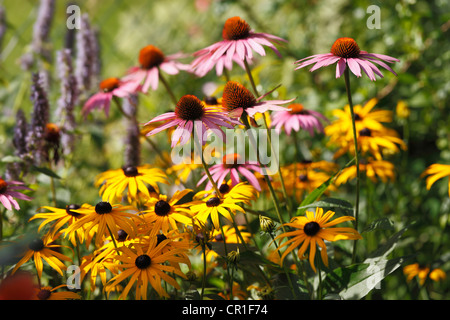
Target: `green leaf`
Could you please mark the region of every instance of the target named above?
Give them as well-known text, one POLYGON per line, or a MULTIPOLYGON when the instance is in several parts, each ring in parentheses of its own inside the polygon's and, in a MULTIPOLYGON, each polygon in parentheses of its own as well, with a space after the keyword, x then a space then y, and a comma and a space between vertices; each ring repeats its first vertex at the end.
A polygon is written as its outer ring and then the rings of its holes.
POLYGON ((342 210, 344 214, 351 215, 353 215, 352 214, 354 210, 353 205, 349 202, 345 200, 334 198, 327 198, 322 200, 316 201, 310 204, 299 207, 298 209, 304 209, 320 207, 321 208, 332 209, 336 211, 338 210, 342 210))
POLYGON ((394 228, 394 222, 387 218, 381 218, 371 222, 362 232, 362 233, 367 232, 369 232, 377 230, 393 230, 394 228))
POLYGON ((35 171, 39 172, 43 174, 57 179, 61 179, 62 178, 53 171, 48 168, 44 167, 40 167, 32 166, 32 170, 35 171))
POLYGON ((0 162, 5 163, 15 163, 22 162, 22 160, 21 158, 16 156, 9 155, 4 157, 0 160, 0 162))

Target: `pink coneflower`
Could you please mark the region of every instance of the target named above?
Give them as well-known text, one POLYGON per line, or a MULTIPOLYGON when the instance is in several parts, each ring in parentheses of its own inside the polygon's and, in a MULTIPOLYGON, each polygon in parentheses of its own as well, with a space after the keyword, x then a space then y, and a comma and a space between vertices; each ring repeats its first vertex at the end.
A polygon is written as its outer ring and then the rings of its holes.
POLYGON ((246 88, 241 84, 235 81, 228 81, 224 88, 222 100, 222 106, 226 111, 230 112, 230 116, 235 117, 240 117, 245 112, 249 116, 253 118, 256 113, 263 113, 269 110, 276 111, 284 111, 288 109, 279 105, 291 102, 296 99, 286 100, 275 100, 260 102, 267 94, 257 98, 246 88))
POLYGON ((124 79, 134 81, 138 83, 143 83, 142 88, 143 93, 147 93, 150 87, 154 90, 157 90, 160 77, 160 70, 161 70, 170 75, 178 74, 180 70, 189 70, 191 66, 178 62, 177 60, 185 56, 181 53, 165 56, 163 52, 157 47, 152 45, 148 45, 140 50, 139 57, 139 66, 132 67, 124 78, 124 79))
POLYGON ((96 108, 103 109, 107 117, 109 116, 109 112, 111 101, 114 96, 121 98, 125 98, 139 90, 139 83, 128 81, 123 81, 117 78, 113 77, 114 78, 108 78, 100 82, 99 87, 101 91, 95 94, 87 100, 82 110, 82 114, 86 117, 92 110, 96 108))
POLYGON ((375 81, 376 79, 375 74, 383 78, 382 74, 375 63, 396 75, 398 75, 383 61, 390 63, 399 62, 400 60, 386 55, 380 54, 368 53, 365 51, 361 51, 355 40, 351 38, 344 37, 336 40, 333 45, 330 53, 314 55, 294 62, 298 65, 295 70, 316 63, 310 70, 312 72, 322 67, 337 63, 336 68, 336 78, 339 78, 344 72, 347 66, 348 66, 352 73, 361 78, 361 69, 366 73, 370 80, 375 81))
MULTIPOLYGON (((245 70, 245 65, 236 52, 230 60, 225 54, 220 57, 215 61, 210 59, 208 55, 205 54, 198 57, 192 62, 192 72, 199 77, 205 76, 209 71, 215 67, 217 76, 221 76, 226 68, 229 71, 232 71, 233 61, 241 67, 241 68, 245 70)), ((250 58, 247 58, 247 61, 250 65, 252 62, 250 58)))
POLYGON ((19 205, 15 198, 28 201, 32 200, 32 198, 17 191, 18 190, 33 190, 25 186, 23 182, 15 181, 5 181, 0 176, 0 201, 4 206, 8 210, 12 210, 12 206, 17 210, 21 209, 19 205))
POLYGON ((267 33, 257 33, 252 30, 247 22, 239 17, 235 16, 226 20, 222 32, 222 36, 223 40, 194 53, 194 56, 199 57, 192 66, 196 68, 211 70, 216 63, 220 61, 226 65, 231 64, 236 54, 238 59, 242 61, 252 59, 253 57, 253 50, 262 56, 265 56, 265 51, 263 46, 268 46, 280 57, 282 56, 272 42, 278 43, 281 42, 288 42, 284 39, 267 33))
POLYGON ((298 103, 293 103, 287 107, 291 110, 280 111, 273 114, 271 126, 275 128, 276 132, 279 134, 283 126, 286 133, 290 135, 292 130, 297 132, 301 129, 308 131, 311 136, 314 136, 314 131, 323 132, 324 129, 321 120, 328 121, 328 119, 320 113, 316 111, 310 110, 305 109, 302 104, 298 103))
MULTIPOLYGON (((222 159, 222 163, 217 164, 212 166, 209 170, 212 178, 216 185, 220 187, 227 176, 230 175, 231 179, 232 186, 236 185, 241 181, 240 174, 247 179, 249 183, 259 191, 261 191, 261 187, 256 177, 253 172, 262 173, 261 169, 256 162, 243 161, 239 154, 234 153, 225 155, 222 159)), ((199 181, 197 187, 207 179, 206 173, 199 181)), ((205 188, 207 191, 213 187, 211 181, 208 182, 205 188)))
POLYGON ((179 141, 181 146, 190 140, 192 134, 195 127, 199 142, 204 145, 206 141, 206 131, 210 129, 223 138, 226 137, 220 126, 223 126, 231 129, 236 125, 242 125, 241 123, 228 117, 226 112, 218 111, 217 106, 210 106, 193 95, 184 95, 178 102, 174 112, 168 112, 154 118, 145 125, 161 121, 168 121, 146 134, 148 136, 153 135, 171 127, 178 126, 172 135, 172 149, 179 141))

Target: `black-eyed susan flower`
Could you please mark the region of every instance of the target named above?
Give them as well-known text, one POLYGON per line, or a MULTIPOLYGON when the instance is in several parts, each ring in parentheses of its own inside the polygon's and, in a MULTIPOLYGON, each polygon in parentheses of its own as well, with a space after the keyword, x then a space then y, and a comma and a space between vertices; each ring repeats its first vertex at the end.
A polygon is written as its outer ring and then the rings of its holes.
POLYGON ((61 270, 66 270, 67 268, 63 261, 71 262, 72 259, 63 254, 58 252, 60 248, 65 246, 54 244, 55 238, 48 234, 43 237, 36 237, 28 242, 27 250, 21 255, 22 257, 17 263, 12 271, 12 275, 25 263, 33 258, 37 273, 39 279, 41 279, 44 265, 43 261, 47 262, 47 264, 55 270, 63 277, 63 271, 61 270))
POLYGON ((78 209, 72 209, 72 211, 84 214, 83 218, 79 219, 67 228, 65 232, 66 236, 78 228, 84 228, 85 232, 85 238, 92 239, 93 235, 90 230, 95 231, 95 244, 98 248, 102 244, 105 238, 111 235, 115 237, 119 234, 119 230, 123 230, 130 236, 134 237, 137 228, 134 219, 138 218, 135 212, 135 208, 131 206, 123 206, 119 204, 115 204, 111 205, 109 202, 101 201, 94 206, 86 204, 78 209))
POLYGON ((220 227, 220 216, 222 216, 231 222, 233 221, 233 216, 238 212, 245 212, 243 208, 236 204, 242 201, 231 197, 225 197, 221 198, 216 195, 212 195, 199 201, 193 202, 190 208, 196 219, 205 223, 209 220, 207 219, 210 218, 214 226, 214 228, 219 229, 220 227))
POLYGON ((331 242, 341 240, 355 240, 362 239, 361 235, 354 228, 346 227, 332 227, 343 222, 349 221, 353 221, 355 217, 347 216, 343 216, 330 221, 336 212, 328 211, 324 214, 322 208, 317 208, 315 212, 306 211, 306 215, 294 217, 289 223, 283 224, 296 230, 283 233, 277 236, 275 240, 290 238, 285 242, 280 244, 277 250, 288 246, 281 256, 281 263, 288 254, 293 250, 298 248, 298 258, 305 259, 305 254, 309 247, 309 261, 312 269, 316 272, 315 263, 314 265, 317 246, 319 246, 322 260, 326 267, 328 263, 327 249, 324 240, 331 242))
POLYGON ((113 203, 121 200, 123 196, 124 191, 127 190, 127 198, 129 203, 139 200, 138 194, 141 193, 146 197, 150 198, 150 195, 148 187, 150 186, 159 192, 159 188, 158 183, 167 183, 167 176, 161 169, 152 167, 149 165, 143 165, 141 166, 130 166, 118 169, 109 170, 100 174, 96 177, 94 185, 97 187, 101 186, 99 193, 102 197, 102 200, 113 203))
MULTIPOLYGON (((45 212, 37 213, 28 220, 31 221, 37 219, 45 219, 41 223, 38 228, 39 233, 45 226, 49 225, 50 227, 49 232, 53 238, 59 231, 64 232, 63 227, 67 227, 78 220, 84 216, 84 214, 78 212, 72 211, 81 208, 81 206, 77 204, 71 204, 66 206, 64 209, 60 208, 44 206, 39 209, 44 209, 51 212, 45 212)), ((69 239, 75 247, 77 244, 77 238, 80 243, 84 243, 84 230, 81 228, 74 230, 69 235, 69 239)))
MULTIPOLYGON (((393 112, 389 110, 374 110, 374 107, 378 104, 378 99, 372 97, 364 106, 360 105, 353 105, 354 110, 355 126, 357 132, 365 128, 372 130, 379 130, 383 129, 383 124, 392 122, 393 116, 393 112)), ((343 110, 339 109, 336 109, 332 111, 333 116, 337 118, 333 122, 324 129, 327 136, 332 136, 336 137, 341 136, 345 136, 347 140, 351 141, 353 139, 352 132, 352 118, 350 106, 346 105, 343 110)))
POLYGON ((121 254, 115 257, 122 263, 118 266, 122 271, 108 282, 106 290, 109 291, 123 281, 129 278, 128 282, 121 293, 118 299, 125 299, 135 283, 136 285, 136 299, 141 299, 146 300, 149 284, 157 292, 160 297, 170 297, 163 287, 162 282, 166 283, 177 289, 181 289, 178 283, 169 273, 185 278, 187 277, 181 270, 171 265, 181 263, 189 263, 185 256, 177 255, 184 251, 180 249, 175 249, 162 252, 169 240, 165 240, 158 244, 156 237, 151 237, 146 250, 143 249, 142 245, 135 244, 132 249, 125 246, 120 247, 121 254))
POLYGON ((399 100, 397 103, 395 111, 396 111, 396 114, 399 119, 406 119, 410 116, 411 112, 411 111, 407 104, 404 100, 399 100))
MULTIPOLYGON (((435 163, 437 164, 433 164, 426 168, 426 169, 421 175, 421 177, 429 176, 426 179, 426 188, 430 191, 431 187, 436 181, 445 177, 450 177, 450 165, 443 164, 439 164, 435 163)), ((448 187, 448 192, 450 198, 450 180, 449 178, 448 187)))
POLYGON ((34 299, 32 300, 77 300, 81 299, 80 295, 74 292, 68 291, 63 291, 57 292, 57 290, 63 287, 66 287, 66 285, 61 285, 53 288, 49 286, 47 286, 40 288, 36 288, 35 291, 34 299))
POLYGON ((432 269, 429 265, 423 265, 418 263, 414 263, 406 266, 403 268, 403 272, 407 278, 407 281, 410 282, 413 278, 417 276, 419 280, 420 285, 424 284, 427 278, 429 278, 436 282, 446 279, 446 275, 444 271, 440 268, 436 268, 432 269))
MULTIPOLYGON (((251 239, 251 232, 246 231, 246 227, 241 225, 237 226, 240 237, 233 226, 227 225, 223 225, 223 234, 221 229, 217 229, 213 230, 211 237, 211 242, 216 243, 225 243, 229 245, 240 243, 242 243, 242 238, 245 243, 250 243, 251 239)), ((206 261, 211 262, 220 255, 214 250, 214 245, 211 249, 207 248, 206 253, 206 261)))
POLYGON ((382 54, 369 53, 361 50, 355 40, 347 37, 343 37, 336 40, 331 48, 331 53, 322 54, 318 54, 296 61, 297 66, 295 70, 299 69, 312 64, 316 64, 310 69, 311 72, 323 67, 336 63, 336 78, 339 78, 348 66, 349 70, 358 77, 361 77, 361 69, 368 76, 370 80, 375 81, 376 79, 375 74, 382 78, 383 77, 382 73, 374 63, 375 63, 396 75, 396 74, 385 62, 390 63, 399 62, 398 59, 382 54))
MULTIPOLYGON (((384 183, 395 180, 395 168, 394 164, 388 161, 384 160, 375 160, 371 158, 367 159, 362 158, 364 159, 360 159, 360 171, 364 173, 372 182, 376 183, 379 179, 384 183)), ((350 180, 356 178, 357 172, 356 165, 355 165, 344 168, 336 178, 334 183, 338 186, 346 183, 350 180)))
POLYGON ((145 205, 147 209, 140 212, 147 225, 150 229, 150 234, 154 235, 160 232, 166 233, 170 230, 177 230, 181 224, 188 225, 192 222, 192 214, 188 203, 178 204, 179 201, 193 190, 185 189, 184 190, 175 192, 169 201, 168 195, 160 194, 158 198, 151 198, 145 205))

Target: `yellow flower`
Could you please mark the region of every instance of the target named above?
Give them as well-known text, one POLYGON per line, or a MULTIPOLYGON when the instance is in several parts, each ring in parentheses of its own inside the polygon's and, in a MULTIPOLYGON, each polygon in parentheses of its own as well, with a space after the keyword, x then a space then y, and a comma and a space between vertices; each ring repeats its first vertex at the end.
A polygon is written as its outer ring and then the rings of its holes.
POLYGON ((72 260, 68 257, 58 252, 59 248, 64 247, 60 245, 52 244, 56 239, 47 234, 42 238, 37 237, 28 242, 28 250, 22 254, 23 256, 13 269, 11 274, 14 274, 19 268, 21 266, 32 258, 33 258, 37 272, 39 278, 41 278, 43 269, 43 260, 45 261, 55 270, 62 276, 63 276, 62 270, 66 270, 67 268, 61 260, 71 262, 72 260))
POLYGON ((147 299, 148 284, 162 297, 170 297, 160 283, 163 281, 177 289, 181 289, 176 280, 166 273, 171 273, 186 278, 186 275, 177 268, 170 265, 166 265, 166 261, 171 264, 178 263, 190 263, 185 257, 177 254, 182 253, 183 249, 175 249, 162 252, 163 248, 169 243, 169 239, 157 244, 156 237, 151 238, 148 246, 145 252, 142 246, 135 244, 132 249, 125 246, 120 247, 121 254, 114 257, 122 263, 119 266, 122 271, 108 282, 106 290, 111 291, 120 283, 130 277, 128 283, 120 294, 119 299, 125 299, 133 286, 136 282, 136 299, 147 299))
MULTIPOLYGON (((437 180, 438 180, 445 177, 450 177, 450 165, 440 164, 432 164, 422 173, 421 177, 428 175, 427 179, 426 180, 426 187, 429 191, 431 187, 437 180)), ((449 198, 450 196, 450 178, 448 184, 448 188, 449 198)))
MULTIPOLYGON (((395 166, 390 162, 383 160, 374 160, 370 158, 368 159, 361 159, 359 167, 361 172, 365 172, 366 176, 375 183, 378 181, 378 178, 385 183, 389 180, 394 181, 395 179, 395 166)), ((342 184, 346 183, 350 180, 356 177, 357 174, 356 165, 354 165, 343 169, 337 178, 336 177, 335 184, 338 186, 342 184)))
POLYGON ((153 168, 148 165, 133 167, 135 166, 130 166, 125 168, 110 170, 97 175, 94 185, 97 187, 101 186, 99 193, 102 197, 102 201, 112 202, 120 202, 123 196, 124 191, 127 189, 127 198, 128 202, 139 201, 139 192, 143 194, 145 197, 150 198, 150 194, 147 185, 153 187, 155 191, 159 193, 158 183, 167 183, 167 177, 161 169, 153 168))
POLYGON ((193 190, 188 189, 180 191, 176 191, 169 201, 167 195, 160 194, 158 198, 151 198, 145 205, 147 209, 140 212, 148 227, 151 235, 155 235, 161 231, 166 234, 170 229, 177 230, 179 223, 186 225, 191 223, 192 214, 188 203, 181 204, 177 204, 182 198, 193 190))
POLYGON ((315 213, 307 211, 305 216, 298 216, 293 218, 290 223, 283 224, 286 226, 291 227, 298 230, 291 231, 278 235, 275 240, 286 238, 291 238, 279 246, 277 250, 289 245, 282 255, 280 264, 282 263, 285 257, 293 250, 298 247, 298 257, 302 260, 309 246, 309 261, 312 268, 316 273, 314 262, 317 244, 321 248, 320 252, 323 263, 328 267, 328 262, 327 249, 324 241, 353 240, 362 239, 361 235, 354 229, 349 227, 329 228, 340 223, 354 220, 354 217, 348 216, 343 216, 330 221, 336 212, 328 211, 324 214, 322 208, 317 208, 315 213))
POLYGON ((399 100, 397 103, 396 109, 396 113, 397 117, 403 119, 407 119, 410 115, 410 110, 408 106, 403 100, 399 100))
POLYGON ((430 273, 431 269, 429 265, 422 265, 418 263, 414 263, 404 267, 403 270, 404 273, 407 277, 408 282, 412 280, 416 275, 419 279, 420 285, 423 285, 428 277, 434 281, 438 282, 438 281, 446 279, 446 275, 444 271, 438 268, 433 269, 430 273))
POLYGON ((84 228, 85 232, 85 237, 90 240, 93 236, 91 230, 95 231, 95 244, 98 248, 103 242, 104 238, 113 235, 114 237, 118 236, 120 229, 124 230, 129 236, 134 237, 137 228, 133 220, 138 217, 134 212, 128 212, 137 210, 131 206, 124 206, 117 204, 112 205, 108 202, 102 201, 93 206, 87 204, 78 209, 72 210, 72 211, 84 214, 85 216, 74 223, 66 229, 66 236, 78 228, 84 228))
POLYGON ((62 287, 66 287, 66 285, 61 285, 54 288, 47 286, 40 288, 36 288, 35 291, 35 296, 34 300, 77 300, 82 298, 77 294, 77 293, 69 291, 61 292, 54 292, 57 290, 62 287))
MULTIPOLYGON (((387 123, 392 122, 392 111, 382 110, 372 110, 378 102, 378 101, 375 97, 367 102, 364 106, 358 105, 354 106, 355 121, 356 131, 358 132, 365 128, 372 130, 381 130, 383 127, 382 123, 387 123)), ((353 138, 352 133, 352 128, 351 113, 349 105, 345 105, 344 110, 337 109, 333 110, 333 115, 338 118, 325 128, 325 134, 329 136, 338 137, 343 137, 347 140, 352 141, 353 138)))

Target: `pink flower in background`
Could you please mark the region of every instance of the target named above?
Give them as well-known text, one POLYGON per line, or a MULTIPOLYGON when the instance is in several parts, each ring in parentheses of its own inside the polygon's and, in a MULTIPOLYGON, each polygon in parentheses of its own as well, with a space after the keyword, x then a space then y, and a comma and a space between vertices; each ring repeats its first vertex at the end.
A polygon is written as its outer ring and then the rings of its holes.
MULTIPOLYGON (((245 70, 245 66, 243 60, 240 59, 239 54, 235 53, 230 61, 227 56, 223 55, 216 60, 216 61, 209 59, 208 55, 200 55, 193 61, 191 65, 193 66, 192 71, 196 76, 202 77, 204 76, 215 67, 217 76, 222 76, 224 69, 231 71, 234 62, 240 66, 241 68, 245 70)), ((247 59, 247 61, 250 65, 252 63, 251 59, 247 59)))
POLYGON ((297 132, 301 129, 308 131, 311 136, 314 136, 314 131, 323 132, 324 128, 321 121, 328 121, 328 119, 320 113, 316 111, 310 110, 305 109, 301 103, 295 103, 288 106, 289 110, 274 112, 272 115, 272 121, 271 126, 274 127, 277 133, 281 133, 280 132, 283 126, 285 131, 289 136, 292 130, 297 132))
POLYGON ((219 111, 216 106, 211 106, 192 95, 186 95, 181 98, 177 104, 174 112, 168 112, 158 116, 149 121, 144 125, 149 125, 155 122, 166 121, 164 124, 150 131, 147 136, 153 135, 171 127, 177 126, 172 135, 172 149, 179 141, 181 146, 189 141, 195 127, 200 144, 204 145, 206 141, 206 135, 204 134, 208 129, 212 129, 216 134, 220 134, 224 140, 225 136, 220 126, 223 126, 232 129, 236 125, 243 125, 239 122, 228 117, 226 112, 219 111))
POLYGON ((270 47, 280 58, 281 55, 273 43, 288 42, 284 39, 267 33, 257 33, 252 30, 247 22, 239 17, 235 16, 226 20, 222 33, 223 40, 216 43, 194 53, 197 58, 192 64, 193 69, 197 68, 201 70, 200 74, 205 74, 214 67, 217 63, 229 66, 237 59, 243 62, 245 60, 250 61, 253 57, 253 51, 257 52, 260 56, 265 56, 265 50, 263 46, 270 47))
POLYGON ((88 99, 82 109, 82 113, 85 118, 93 109, 103 109, 107 117, 109 116, 110 105, 112 100, 114 96, 121 98, 126 98, 131 94, 135 93, 139 91, 140 87, 139 83, 127 81, 123 81, 117 78, 109 78, 100 82, 100 91, 88 99))
POLYGON ((336 40, 331 49, 331 53, 314 55, 294 62, 298 65, 295 70, 299 69, 312 64, 315 64, 310 70, 311 72, 323 67, 336 63, 336 78, 340 78, 348 65, 350 71, 358 77, 362 75, 361 70, 364 71, 371 81, 375 81, 376 79, 375 74, 383 78, 382 73, 374 63, 375 63, 396 75, 398 75, 384 62, 392 63, 401 61, 397 59, 386 55, 380 54, 368 53, 365 51, 361 51, 358 45, 354 39, 344 37, 336 40))
MULTIPOLYGON (((261 187, 256 177, 253 172, 262 173, 261 168, 257 164, 257 162, 247 162, 243 161, 239 154, 234 153, 225 155, 222 159, 222 163, 217 164, 212 166, 209 170, 213 180, 216 182, 217 186, 220 187, 227 176, 230 175, 233 186, 241 182, 240 174, 241 175, 246 178, 249 183, 255 187, 259 191, 261 191, 261 187)), ((207 179, 207 175, 205 173, 199 181, 197 187, 207 179)), ((209 190, 213 187, 211 181, 208 180, 205 190, 209 190)))
POLYGON ((17 191, 18 190, 33 190, 25 186, 23 182, 15 181, 5 181, 0 176, 0 201, 7 210, 12 210, 13 206, 16 210, 20 209, 19 203, 13 198, 29 201, 33 199, 28 196, 17 191))
POLYGON ((139 59, 139 66, 132 67, 124 78, 124 80, 130 80, 138 83, 142 83, 142 92, 147 93, 150 87, 155 91, 158 87, 161 70, 170 75, 178 74, 180 70, 190 71, 190 65, 181 63, 178 60, 186 56, 181 53, 165 56, 160 49, 152 45, 148 45, 140 50, 139 59))
POLYGON ((241 84, 235 81, 228 81, 223 91, 222 104, 224 110, 228 111, 231 117, 240 117, 245 112, 248 116, 253 118, 256 113, 263 113, 270 110, 273 111, 281 111, 288 110, 284 107, 279 105, 289 103, 296 99, 284 100, 277 100, 261 101, 268 93, 256 99, 251 92, 241 84))

